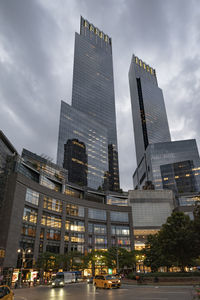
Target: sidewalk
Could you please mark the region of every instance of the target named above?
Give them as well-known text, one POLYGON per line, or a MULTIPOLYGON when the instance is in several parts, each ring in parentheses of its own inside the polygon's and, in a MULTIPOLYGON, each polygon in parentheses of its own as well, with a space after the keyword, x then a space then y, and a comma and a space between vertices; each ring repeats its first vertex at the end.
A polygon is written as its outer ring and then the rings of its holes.
POLYGON ((139 286, 143 285, 154 286, 195 286, 200 284, 200 282, 193 282, 187 281, 189 282, 177 281, 166 281, 168 282, 159 281, 155 283, 155 282, 147 280, 144 279, 141 283, 139 283, 135 280, 127 279, 122 279, 121 282, 123 284, 125 284, 139 286))

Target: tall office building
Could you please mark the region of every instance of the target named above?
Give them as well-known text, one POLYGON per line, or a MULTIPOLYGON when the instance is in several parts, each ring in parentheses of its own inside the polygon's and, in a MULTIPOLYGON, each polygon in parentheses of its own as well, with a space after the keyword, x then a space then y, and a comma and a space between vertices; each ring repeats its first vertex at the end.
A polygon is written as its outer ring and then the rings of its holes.
POLYGON ((135 188, 139 188, 143 187, 146 181, 151 181, 156 189, 172 189, 176 194, 200 191, 200 158, 195 140, 171 141, 169 128, 162 90, 157 85, 156 71, 137 57, 133 55, 129 72, 129 78, 131 99, 134 131, 137 161, 137 168, 133 175, 133 183, 135 188))
POLYGON ((129 79, 131 99, 133 121, 137 163, 138 164, 140 163, 145 151, 150 143, 151 144, 161 142, 171 141, 170 133, 164 101, 162 90, 158 86, 155 70, 151 67, 138 58, 133 55, 129 72, 129 79))
MULTIPOLYGON (((75 44, 74 65, 73 78, 72 101, 73 112, 78 111, 85 115, 85 118, 88 123, 88 131, 90 121, 93 121, 99 124, 98 129, 100 126, 104 127, 101 135, 106 138, 106 151, 102 152, 108 157, 103 159, 101 157, 98 163, 108 162, 108 167, 103 176, 107 178, 108 184, 103 184, 109 189, 115 191, 119 191, 119 178, 118 155, 117 143, 116 120, 115 105, 113 72, 112 51, 112 42, 110 37, 81 17, 80 34, 76 33, 75 36, 75 44), (107 131, 105 136, 105 130, 107 131)), ((63 165, 64 159, 64 146, 69 138, 71 139, 78 138, 81 142, 81 136, 73 136, 67 137, 67 129, 60 123, 62 127, 62 134, 65 130, 65 140, 61 140, 60 126, 59 135, 57 161, 58 165, 63 165)), ((94 135, 90 137, 91 143, 96 137, 95 129, 92 125, 91 129, 93 130, 94 135)), ((93 154, 100 157, 99 150, 96 148, 93 154)), ((85 146, 87 155, 88 153, 88 149, 92 147, 86 143, 85 146)), ((90 187, 97 188, 96 183, 94 186, 87 180, 90 187)), ((80 128, 79 119, 76 119, 77 124, 80 128)), ((70 167, 69 169, 69 177, 70 175, 70 167)))

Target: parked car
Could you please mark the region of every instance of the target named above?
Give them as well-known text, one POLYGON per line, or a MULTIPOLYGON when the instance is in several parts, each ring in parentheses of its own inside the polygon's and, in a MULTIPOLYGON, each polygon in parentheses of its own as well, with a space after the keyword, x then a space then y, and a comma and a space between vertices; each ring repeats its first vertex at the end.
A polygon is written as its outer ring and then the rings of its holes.
POLYGON ((95 275, 94 281, 93 279, 94 285, 97 289, 98 287, 101 288, 107 288, 105 289, 116 287, 116 288, 120 288, 121 284, 120 278, 119 280, 116 276, 112 275, 97 275, 96 277, 95 275))
POLYGON ((11 290, 7 285, 1 285, 0 288, 0 299, 3 300, 14 300, 14 294, 11 290))

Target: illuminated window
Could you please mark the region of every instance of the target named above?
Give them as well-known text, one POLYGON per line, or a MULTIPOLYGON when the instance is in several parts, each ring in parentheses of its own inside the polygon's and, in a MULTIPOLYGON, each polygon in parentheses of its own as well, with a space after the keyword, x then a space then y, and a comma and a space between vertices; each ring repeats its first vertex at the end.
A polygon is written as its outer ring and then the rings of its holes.
POLYGON ((151 71, 150 70, 148 64, 146 67, 147 72, 151 71))
POLYGON ((146 65, 147 64, 143 63, 143 68, 146 69, 146 65))
POLYGON ((136 64, 138 64, 138 58, 136 56, 135 59, 136 64))
POLYGON ((108 42, 108 36, 106 34, 104 37, 105 42, 108 42))
POLYGON ((71 216, 75 216, 84 217, 84 207, 72 204, 67 204, 66 207, 66 214, 71 216))
POLYGON ((24 221, 32 223, 35 223, 36 225, 37 221, 37 211, 34 209, 25 207, 24 209, 23 220, 24 221))
POLYGON ((41 224, 49 227, 61 228, 61 218, 56 216, 48 215, 44 214, 42 215, 41 224))
POLYGON ((58 212, 62 212, 62 201, 50 198, 51 197, 47 197, 45 196, 44 198, 43 207, 49 210, 57 211, 58 212))
POLYGON ((36 228, 37 227, 33 226, 27 224, 23 224, 21 231, 21 234, 27 236, 31 237, 35 237, 36 233, 36 228))
POLYGON ((142 60, 140 60, 139 63, 142 68, 142 60))
POLYGON ((84 232, 85 230, 84 222, 78 221, 71 221, 70 224, 70 229, 71 231, 84 232))
POLYGON ((48 229, 47 231, 46 238, 47 236, 47 240, 55 240, 60 241, 61 237, 61 235, 60 231, 52 229, 48 229))
POLYGON ((71 242, 76 243, 84 243, 84 234, 77 233, 73 233, 71 236, 71 242))
POLYGON ((103 38, 103 33, 101 31, 99 34, 100 38, 103 38))

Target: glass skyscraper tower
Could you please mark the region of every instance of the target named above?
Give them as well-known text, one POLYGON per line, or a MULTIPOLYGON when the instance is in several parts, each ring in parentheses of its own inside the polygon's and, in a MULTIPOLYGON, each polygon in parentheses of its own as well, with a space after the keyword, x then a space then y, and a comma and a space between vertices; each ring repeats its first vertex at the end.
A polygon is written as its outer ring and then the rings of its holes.
POLYGON ((137 163, 139 164, 149 144, 161 142, 171 141, 170 133, 164 101, 162 90, 158 86, 156 74, 155 70, 138 58, 133 55, 129 72, 129 78, 132 110, 134 130, 135 143, 136 149, 137 163))
MULTIPOLYGON (((70 161, 75 157, 69 157, 74 151, 68 151, 67 146, 72 145, 68 140, 78 139, 79 144, 84 143, 84 156, 82 151, 76 151, 76 153, 82 153, 82 157, 86 159, 86 155, 93 155, 93 161, 96 161, 94 166, 86 162, 82 162, 87 165, 83 172, 82 167, 82 174, 88 174, 90 167, 98 168, 104 178, 103 185, 99 184, 100 187, 115 191, 119 191, 119 177, 118 156, 117 143, 116 120, 115 105, 113 72, 112 51, 112 42, 110 37, 81 17, 80 34, 76 33, 75 38, 74 68, 73 75, 72 104, 71 108, 63 104, 61 106, 61 115, 59 133, 57 160, 58 164, 67 167, 66 162, 68 163, 69 177, 70 179, 70 170, 74 170, 70 165, 70 161), (66 122, 64 118, 63 110, 73 112, 73 117, 77 112, 77 118, 73 118, 73 127, 77 125, 80 129, 81 124, 84 124, 83 130, 87 136, 87 139, 81 140, 81 136, 69 134, 69 127, 70 119, 66 122), (91 144, 97 139, 104 142, 104 147, 106 141, 106 149, 95 148, 91 153, 91 144), (97 125, 97 129, 95 132, 95 122, 97 125), (103 152, 104 158, 100 157, 103 152)), ((93 185, 91 180, 82 180, 87 183, 91 188, 97 188, 97 183, 93 185)), ((74 183, 77 183, 74 177, 72 176, 74 183)))
POLYGON ((133 175, 134 188, 142 188, 146 181, 151 181, 156 189, 171 189, 177 194, 189 192, 196 192, 200 191, 200 158, 195 140, 171 141, 169 128, 162 90, 157 85, 156 71, 137 57, 133 55, 129 72, 129 79, 133 119, 134 133, 136 150, 137 164, 137 168, 133 175))

